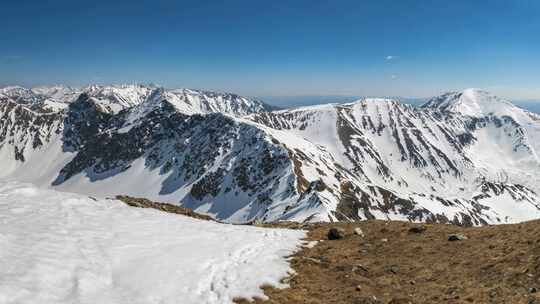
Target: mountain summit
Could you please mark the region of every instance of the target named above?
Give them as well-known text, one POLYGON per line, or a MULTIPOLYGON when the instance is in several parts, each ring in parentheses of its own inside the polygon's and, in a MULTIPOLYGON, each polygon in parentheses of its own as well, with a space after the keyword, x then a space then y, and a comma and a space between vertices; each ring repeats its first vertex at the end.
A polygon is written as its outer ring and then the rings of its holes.
POLYGON ((487 92, 479 89, 470 88, 460 92, 450 92, 431 99, 426 102, 422 107, 438 109, 442 111, 447 111, 459 113, 463 115, 478 117, 486 116, 491 114, 496 115, 506 115, 510 111, 516 107, 513 104, 487 92))

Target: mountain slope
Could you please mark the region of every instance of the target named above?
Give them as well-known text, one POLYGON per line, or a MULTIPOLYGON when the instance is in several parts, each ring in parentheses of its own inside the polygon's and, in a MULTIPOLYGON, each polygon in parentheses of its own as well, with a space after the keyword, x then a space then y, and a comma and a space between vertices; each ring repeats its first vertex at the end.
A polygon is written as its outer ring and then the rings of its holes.
POLYGON ((64 109, 52 113, 33 110, 34 106, 3 96, 0 154, 4 157, 2 177, 31 182, 64 190, 104 196, 124 194, 177 203, 231 222, 244 222, 256 219, 266 220, 327 221, 381 218, 474 225, 520 221, 540 217, 537 176, 540 170, 537 154, 540 125, 537 116, 475 89, 431 99, 423 108, 414 108, 389 99, 365 99, 346 104, 333 104, 269 112, 263 103, 234 95, 185 90, 140 87, 134 90, 124 89, 93 89, 81 94, 64 109), (481 109, 475 112, 462 109, 481 109))
MULTIPOLYGON (((383 200, 369 203, 373 210, 364 213, 366 218, 375 217, 406 218, 420 220, 435 218, 439 221, 471 222, 477 224, 485 222, 496 223, 513 217, 520 218, 529 213, 532 219, 538 216, 538 199, 535 193, 539 191, 537 180, 539 165, 536 155, 536 148, 531 142, 539 142, 540 137, 536 133, 539 125, 534 115, 504 102, 504 106, 511 106, 514 116, 522 119, 518 122, 507 115, 471 116, 438 108, 430 102, 420 110, 391 100, 375 99, 365 99, 355 103, 340 105, 326 105, 251 115, 256 122, 293 133, 330 150, 342 166, 354 173, 354 182, 360 189, 381 188, 389 194, 375 195, 383 200), (422 210, 408 210, 402 206, 399 211, 393 206, 401 200, 401 205, 422 206, 422 210), (509 201, 518 201, 517 205, 504 206, 509 201), (489 144, 498 148, 489 150, 485 150, 489 144), (505 164, 495 160, 500 157, 505 164)), ((485 94, 469 89, 469 94, 486 103, 485 94)), ((360 208, 353 208, 353 215, 360 208)))
POLYGON ((149 111, 143 112, 137 106, 114 115, 96 103, 92 97, 82 94, 77 100, 69 105, 66 112, 56 113, 39 113, 29 110, 20 104, 10 103, 24 110, 19 111, 6 109, 6 117, 13 117, 14 123, 5 126, 6 133, 13 136, 6 139, 0 153, 6 156, 2 164, 6 168, 1 172, 4 177, 46 185, 51 185, 63 190, 100 195, 127 194, 156 198, 167 198, 224 219, 240 222, 266 217, 270 220, 286 217, 286 208, 300 220, 315 213, 322 220, 328 220, 327 211, 317 198, 305 195, 304 200, 316 200, 310 205, 298 204, 300 209, 314 210, 302 212, 292 206, 299 197, 296 187, 293 164, 289 158, 297 153, 273 142, 267 132, 250 123, 217 113, 205 115, 188 115, 181 112, 170 102, 149 100, 150 105, 140 104, 149 111), (43 144, 37 146, 31 145, 38 138, 43 144), (19 135, 18 129, 28 130, 19 135), (50 122, 42 117, 52 117, 50 122))
MULTIPOLYGON (((290 288, 284 289, 266 288, 265 293, 270 300, 255 300, 254 304, 302 304, 306 303, 321 304, 368 303, 376 304, 399 303, 431 304, 436 303, 481 303, 485 304, 526 303, 532 304, 540 300, 537 287, 540 276, 540 243, 534 241, 540 233, 540 221, 536 220, 518 224, 465 228, 452 225, 428 224, 420 225, 400 222, 374 220, 355 223, 301 224, 308 231, 308 239, 312 245, 293 255, 291 264, 296 273, 290 278, 290 288), (344 239, 325 241, 330 228, 343 228, 344 239), (467 240, 449 242, 448 237, 453 234, 467 235, 467 240), (354 229, 361 229, 365 235, 359 236, 354 233, 354 229)), ((238 304, 247 304, 254 302, 242 301, 238 304)))
POLYGON ((540 150, 540 116, 517 107, 510 103, 486 92, 469 88, 463 92, 451 93, 430 100, 422 107, 441 110, 447 115, 454 116, 458 115, 464 117, 468 128, 473 136, 471 139, 472 143, 466 153, 480 171, 489 178, 505 182, 510 180, 533 187, 536 192, 540 191, 538 175, 540 168, 538 154, 540 150))

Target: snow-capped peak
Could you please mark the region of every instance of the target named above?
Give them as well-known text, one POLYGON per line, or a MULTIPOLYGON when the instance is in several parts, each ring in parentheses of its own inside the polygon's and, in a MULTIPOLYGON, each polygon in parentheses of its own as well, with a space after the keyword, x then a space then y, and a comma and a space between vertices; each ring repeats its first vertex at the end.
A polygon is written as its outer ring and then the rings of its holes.
POLYGON ((49 86, 42 86, 34 87, 30 90, 36 94, 55 98, 56 99, 62 98, 65 95, 74 93, 81 90, 79 90, 79 89, 64 85, 53 85, 49 86))
POLYGON ((223 113, 238 117, 275 109, 261 101, 229 93, 224 93, 186 89, 169 89, 151 84, 93 85, 78 89, 66 86, 42 86, 29 89, 22 87, 10 87, 0 88, 0 97, 4 97, 20 104, 29 105, 35 109, 45 110, 54 112, 64 109, 79 98, 83 93, 104 112, 113 113, 118 113, 122 110, 139 107, 149 109, 154 105, 158 105, 162 101, 166 101, 173 105, 177 111, 187 114, 223 113))
POLYGON ((469 88, 460 92, 450 92, 430 99, 423 107, 428 108, 432 108, 450 112, 456 112, 465 115, 475 117, 482 117, 490 115, 505 116, 513 116, 512 113, 517 110, 522 111, 511 103, 488 92, 483 90, 473 88, 469 88))
POLYGON ((7 87, 0 88, 0 93, 5 94, 7 94, 11 92, 17 91, 21 91, 26 90, 24 87, 18 86, 5 86, 7 87))
POLYGON ((30 90, 26 88, 19 86, 6 86, 8 87, 0 88, 0 95, 2 95, 8 97, 13 100, 19 103, 24 103, 29 104, 34 103, 39 101, 39 96, 37 96, 30 90))

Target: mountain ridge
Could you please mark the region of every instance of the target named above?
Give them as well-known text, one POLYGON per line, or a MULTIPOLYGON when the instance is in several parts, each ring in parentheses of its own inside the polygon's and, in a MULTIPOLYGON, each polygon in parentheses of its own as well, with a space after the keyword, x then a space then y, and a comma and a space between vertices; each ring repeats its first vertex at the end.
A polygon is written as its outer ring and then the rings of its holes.
MULTIPOLYGON (((230 222, 290 220, 303 221, 350 221, 379 218, 477 225, 520 221, 540 216, 537 176, 540 167, 537 155, 540 124, 535 115, 516 107, 483 115, 468 115, 460 112, 460 108, 441 108, 440 103, 430 102, 420 108, 404 105, 395 100, 368 98, 345 104, 331 104, 273 111, 263 104, 237 95, 188 90, 170 90, 140 86, 135 92, 118 93, 113 89, 93 89, 79 95, 64 108, 53 111, 40 111, 40 106, 6 96, 0 96, 0 136, 3 178, 33 182, 43 186, 96 195, 130 195, 173 202, 230 222)), ((483 103, 490 102, 492 96, 473 90, 465 93, 478 95, 483 103)), ((458 103, 461 96, 456 94, 438 98, 448 103, 458 103)))

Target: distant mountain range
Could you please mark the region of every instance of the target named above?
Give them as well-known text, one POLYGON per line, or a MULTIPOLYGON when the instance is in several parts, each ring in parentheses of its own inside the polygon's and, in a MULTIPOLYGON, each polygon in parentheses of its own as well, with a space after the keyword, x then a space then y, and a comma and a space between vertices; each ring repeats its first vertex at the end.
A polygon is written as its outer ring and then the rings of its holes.
MULTIPOLYGON (((369 97, 340 95, 302 95, 298 96, 262 96, 258 98, 276 107, 289 108, 314 105, 330 103, 345 103, 369 97)), ((540 100, 512 100, 512 103, 517 106, 534 113, 540 114, 540 100)), ((401 97, 398 96, 394 97, 385 97, 387 98, 400 101, 402 103, 409 104, 413 106, 421 106, 427 102, 430 98, 421 98, 401 97)))
POLYGON ((100 196, 123 194, 176 203, 230 222, 289 220, 300 221, 351 221, 375 218, 477 225, 520 221, 540 217, 540 159, 540 116, 483 91, 472 89, 444 94, 427 100, 422 106, 412 106, 393 99, 371 98, 290 109, 278 110, 259 100, 239 96, 235 94, 139 85, 95 86, 79 89, 62 86, 32 88, 10 87, 0 89, 0 178, 32 183, 61 190, 100 196))

